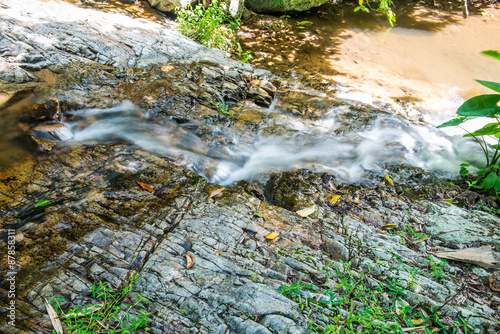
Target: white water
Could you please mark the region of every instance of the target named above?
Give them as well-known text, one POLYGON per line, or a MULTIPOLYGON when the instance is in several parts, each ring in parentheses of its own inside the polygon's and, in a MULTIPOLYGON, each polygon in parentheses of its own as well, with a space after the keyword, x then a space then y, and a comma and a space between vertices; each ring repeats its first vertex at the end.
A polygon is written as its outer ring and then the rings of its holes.
MULTIPOLYGON (((384 176, 384 164, 405 164, 430 170, 448 173, 448 176, 458 175, 458 164, 465 162, 481 162, 481 157, 477 148, 469 141, 459 136, 451 138, 431 125, 416 125, 409 121, 384 113, 370 126, 361 131, 336 135, 335 131, 338 127, 336 115, 346 112, 347 107, 335 107, 321 119, 312 121, 284 115, 280 120, 280 126, 291 134, 283 137, 266 136, 262 134, 267 127, 274 126, 265 122, 251 143, 238 141, 239 135, 228 130, 216 129, 219 134, 233 139, 234 145, 230 147, 210 148, 197 137, 173 122, 162 126, 144 119, 141 111, 127 101, 115 107, 107 109, 87 109, 71 112, 76 116, 80 116, 82 120, 67 123, 72 133, 71 143, 95 143, 123 141, 161 155, 174 159, 215 182, 226 185, 242 179, 251 180, 271 171, 286 170, 294 168, 307 168, 319 172, 328 172, 345 181, 356 182, 366 181, 367 175, 375 173, 384 176)), ((271 112, 280 112, 276 108, 271 112)))

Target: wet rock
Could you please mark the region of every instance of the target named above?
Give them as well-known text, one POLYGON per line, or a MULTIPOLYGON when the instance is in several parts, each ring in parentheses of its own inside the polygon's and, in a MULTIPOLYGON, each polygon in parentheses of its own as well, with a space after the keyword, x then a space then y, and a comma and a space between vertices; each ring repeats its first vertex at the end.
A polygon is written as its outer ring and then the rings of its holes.
POLYGON ((251 86, 248 92, 248 97, 254 100, 257 105, 267 107, 271 105, 272 99, 272 98, 267 91, 260 87, 251 86))
POLYGON ((328 1, 322 0, 285 0, 281 2, 270 2, 263 0, 245 0, 245 6, 249 9, 258 13, 266 13, 287 12, 294 11, 298 12, 305 11, 313 7, 317 7, 327 2, 328 1))
POLYGON ((52 139, 49 139, 37 136, 32 134, 28 134, 28 138, 32 139, 31 140, 36 146, 40 151, 49 152, 52 150, 57 143, 57 141, 52 139))
POLYGON ((307 170, 296 170, 298 171, 282 172, 272 175, 265 188, 265 195, 267 200, 273 204, 287 209, 291 211, 297 211, 309 207, 317 200, 321 197, 324 197, 324 191, 321 186, 321 180, 320 176, 307 170))
POLYGON ((189 5, 193 5, 197 2, 196 1, 184 0, 148 0, 149 4, 153 7, 161 11, 173 13, 174 12, 176 8, 183 8, 189 5))
POLYGON ((54 120, 61 121, 62 119, 62 115, 58 99, 52 98, 42 103, 38 103, 27 108, 21 117, 20 122, 27 122, 31 123, 36 122, 41 122, 54 120))

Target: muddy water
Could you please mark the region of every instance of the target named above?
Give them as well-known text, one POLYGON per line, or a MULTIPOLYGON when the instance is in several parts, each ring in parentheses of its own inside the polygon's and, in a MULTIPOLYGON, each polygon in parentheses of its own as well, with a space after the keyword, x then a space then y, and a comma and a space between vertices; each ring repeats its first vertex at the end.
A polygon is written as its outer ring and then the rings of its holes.
POLYGON ((278 67, 282 66, 300 68, 324 75, 374 95, 398 98, 408 101, 419 101, 429 111, 450 113, 463 99, 488 91, 472 79, 476 78, 495 81, 500 79, 500 65, 498 61, 480 55, 481 50, 500 49, 500 4, 471 9, 471 18, 463 20, 460 7, 439 7, 405 4, 396 8, 398 22, 391 28, 383 14, 354 12, 352 4, 345 4, 339 7, 325 7, 315 12, 287 20, 293 29, 269 29, 263 34, 258 34, 256 28, 262 26, 260 17, 255 17, 242 28, 248 33, 242 40, 245 49, 254 53, 256 57, 252 62, 263 66, 278 67), (302 29, 297 29, 297 22, 308 21, 314 23, 302 29))

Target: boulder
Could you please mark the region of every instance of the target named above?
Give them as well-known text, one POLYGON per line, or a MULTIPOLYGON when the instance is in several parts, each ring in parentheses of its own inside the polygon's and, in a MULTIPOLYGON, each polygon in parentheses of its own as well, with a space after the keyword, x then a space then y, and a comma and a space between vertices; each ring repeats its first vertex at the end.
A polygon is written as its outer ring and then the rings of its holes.
POLYGON ((166 12, 174 12, 176 8, 183 7, 181 8, 191 5, 195 4, 197 1, 187 0, 148 0, 149 4, 153 7, 161 11, 166 12))
POLYGON ((249 9, 255 12, 260 13, 265 13, 288 12, 293 11, 298 12, 305 11, 313 7, 317 7, 329 1, 327 0, 271 0, 273 1, 265 0, 245 0, 245 6, 249 9))
MULTIPOLYGON (((182 8, 186 7, 190 5, 194 6, 199 2, 195 0, 148 0, 151 6, 161 11, 165 12, 169 12, 174 13, 176 8, 182 8)), ((244 7, 244 0, 226 0, 226 8, 229 13, 233 16, 238 18, 242 16, 242 14, 244 7)))

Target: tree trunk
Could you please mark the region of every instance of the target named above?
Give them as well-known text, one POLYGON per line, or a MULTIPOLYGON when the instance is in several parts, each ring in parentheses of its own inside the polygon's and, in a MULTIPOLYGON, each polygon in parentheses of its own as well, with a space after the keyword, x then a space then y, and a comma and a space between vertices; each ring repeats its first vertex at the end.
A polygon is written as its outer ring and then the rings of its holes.
POLYGON ((462 0, 462 8, 463 16, 464 18, 468 18, 469 16, 468 5, 467 0, 462 0))

